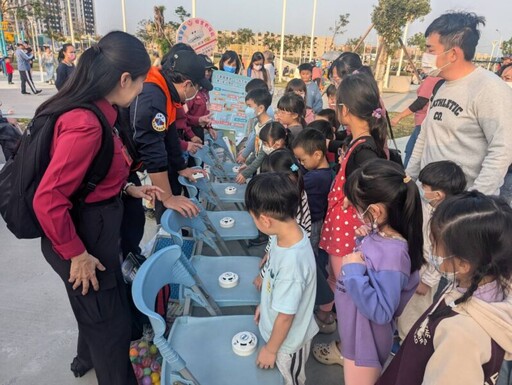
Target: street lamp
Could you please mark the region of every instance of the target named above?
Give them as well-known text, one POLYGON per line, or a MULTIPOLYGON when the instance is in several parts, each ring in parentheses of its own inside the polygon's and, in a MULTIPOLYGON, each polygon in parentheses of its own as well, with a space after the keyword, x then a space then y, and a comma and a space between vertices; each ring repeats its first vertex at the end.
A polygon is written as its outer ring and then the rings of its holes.
POLYGON ((313 8, 312 25, 311 38, 310 47, 309 58, 309 62, 311 62, 313 57, 314 41, 314 35, 316 18, 317 4, 317 0, 314 0, 313 8))
POLYGON ((498 29, 496 29, 496 33, 497 31, 499 35, 499 40, 496 53, 496 57, 500 57, 500 51, 502 43, 502 34, 500 30, 498 29))
POLYGON ((192 18, 195 18, 196 16, 196 0, 192 0, 192 18))
POLYGON ((126 32, 127 32, 126 19, 126 9, 125 0, 121 0, 122 17, 123 27, 123 31, 126 32))
POLYGON ((74 32, 72 16, 71 11, 71 7, 70 0, 67 0, 68 13, 69 25, 69 30, 71 34, 71 42, 73 46, 73 48, 75 47, 75 43, 74 32))
POLYGON ((283 0, 283 4, 282 25, 281 31, 280 52, 279 73, 279 82, 282 82, 283 62, 284 50, 284 36, 285 30, 286 10, 286 4, 287 0, 283 0))

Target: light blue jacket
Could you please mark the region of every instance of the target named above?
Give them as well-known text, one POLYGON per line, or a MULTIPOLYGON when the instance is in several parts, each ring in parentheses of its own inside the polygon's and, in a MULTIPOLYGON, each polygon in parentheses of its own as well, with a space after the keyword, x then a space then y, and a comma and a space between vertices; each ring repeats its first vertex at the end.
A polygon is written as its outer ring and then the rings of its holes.
POLYGON ((18 70, 21 71, 28 71, 31 69, 29 61, 33 59, 33 55, 29 55, 19 48, 17 48, 16 52, 15 52, 18 70))

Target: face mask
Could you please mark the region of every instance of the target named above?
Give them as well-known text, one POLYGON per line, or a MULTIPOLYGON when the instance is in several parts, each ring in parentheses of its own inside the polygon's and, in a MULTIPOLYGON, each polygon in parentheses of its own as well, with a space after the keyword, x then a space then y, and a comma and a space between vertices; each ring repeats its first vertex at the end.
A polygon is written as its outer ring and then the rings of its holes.
POLYGON ((437 200, 435 199, 430 199, 426 198, 424 189, 420 187, 421 188, 418 188, 420 196, 421 199, 426 203, 432 206, 433 206, 433 203, 437 200))
POLYGON ((366 210, 362 213, 358 213, 360 212, 358 210, 356 213, 357 218, 361 221, 362 224, 368 228, 368 230, 376 230, 378 226, 377 227, 377 222, 378 221, 374 220, 373 224, 369 222, 365 219, 365 216, 368 211, 370 207, 369 205, 366 210))
POLYGON ((443 69, 452 63, 447 63, 441 67, 438 68, 436 62, 437 64, 437 57, 449 51, 445 51, 439 55, 437 55, 429 53, 423 53, 422 58, 422 67, 425 68, 430 68, 430 71, 428 71, 428 75, 433 77, 437 77, 443 69))
POLYGON ((265 145, 262 145, 262 146, 261 150, 267 155, 271 154, 274 150, 273 148, 265 145))
POLYGON ((450 282, 454 282, 456 277, 457 272, 445 272, 440 270, 441 266, 447 258, 448 259, 453 258, 453 256, 451 256, 444 258, 440 256, 434 255, 431 253, 429 253, 428 260, 431 265, 446 279, 450 282))
POLYGON ((262 70, 263 66, 262 68, 262 65, 253 65, 253 69, 258 71, 262 70))
POLYGON ((246 107, 245 111, 245 115, 247 119, 253 119, 257 117, 257 115, 254 108, 250 107, 246 107))
POLYGON ((224 71, 231 73, 235 73, 236 71, 236 67, 234 66, 224 65, 224 71))
POLYGON ((267 112, 268 115, 273 119, 275 115, 275 113, 272 106, 269 106, 269 107, 266 112, 267 112))
MULTIPOLYGON (((193 95, 191 97, 187 97, 185 98, 185 102, 187 102, 193 100, 196 96, 198 92, 198 91, 195 87, 191 86, 193 87, 195 91, 193 95)), ((186 97, 186 92, 185 95, 186 97)))

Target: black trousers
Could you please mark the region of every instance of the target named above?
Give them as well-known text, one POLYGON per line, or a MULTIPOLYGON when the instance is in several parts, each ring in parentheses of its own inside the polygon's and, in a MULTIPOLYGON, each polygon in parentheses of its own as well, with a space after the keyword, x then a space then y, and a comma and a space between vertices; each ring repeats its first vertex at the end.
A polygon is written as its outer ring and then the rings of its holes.
POLYGON ((105 272, 96 271, 100 287, 97 292, 91 287, 86 296, 81 295, 81 286, 76 290, 72 290, 72 285, 68 282, 71 262, 63 259, 54 252, 50 241, 46 238, 42 238, 42 251, 47 261, 61 278, 65 286, 79 329, 77 354, 81 361, 94 367, 99 385, 136 385, 137 381, 129 359, 129 350, 131 334, 131 316, 126 288, 121 272, 119 255, 120 249, 119 244, 123 207, 121 200, 117 198, 100 204, 87 205, 76 209, 75 223, 79 237, 84 243, 88 252, 99 260, 106 268, 105 272))
POLYGON ((26 84, 28 83, 29 86, 33 93, 35 94, 37 90, 33 82, 32 77, 30 71, 21 71, 20 69, 19 74, 20 72, 21 84, 21 91, 22 93, 26 93, 26 84))
POLYGON ((7 75, 8 84, 12 83, 13 75, 12 73, 8 74, 7 75))

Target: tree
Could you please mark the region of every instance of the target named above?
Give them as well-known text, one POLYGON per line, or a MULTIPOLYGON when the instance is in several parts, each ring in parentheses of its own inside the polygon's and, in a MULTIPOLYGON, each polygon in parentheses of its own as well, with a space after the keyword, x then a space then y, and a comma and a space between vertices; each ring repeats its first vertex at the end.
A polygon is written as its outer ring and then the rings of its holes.
POLYGON ((232 44, 234 44, 235 40, 233 36, 226 34, 221 31, 218 32, 217 41, 217 47, 219 52, 223 52, 225 50, 232 44))
POLYGON ((280 41, 277 36, 273 33, 267 31, 267 32, 264 33, 262 41, 264 46, 268 46, 269 51, 277 51, 280 47, 280 41))
POLYGON ((426 39, 423 33, 419 32, 408 38, 407 44, 410 46, 414 46, 418 47, 419 50, 424 51, 425 51, 426 47, 426 39))
POLYGON ((330 48, 334 50, 335 40, 338 35, 342 35, 346 31, 342 29, 347 26, 349 23, 349 19, 350 13, 345 13, 347 14, 340 14, 336 20, 335 21, 334 26, 329 28, 330 31, 333 32, 333 35, 330 48))
POLYGON ((350 51, 353 52, 355 52, 361 55, 362 54, 364 53, 364 44, 360 44, 357 50, 355 50, 356 47, 359 42, 360 38, 351 38, 347 40, 346 45, 350 47, 350 51))
POLYGON ((508 55, 512 54, 512 37, 508 40, 503 42, 501 46, 501 50, 503 55, 508 55))
POLYGON ((183 6, 180 6, 176 8, 174 12, 175 14, 178 18, 179 22, 174 21, 170 21, 169 24, 171 26, 176 30, 178 29, 181 24, 186 20, 184 19, 190 18, 191 14, 187 12, 183 6))
POLYGON ((255 43, 254 34, 251 28, 241 28, 236 31, 236 40, 235 38, 236 43, 243 45, 248 44, 253 44, 255 43))

